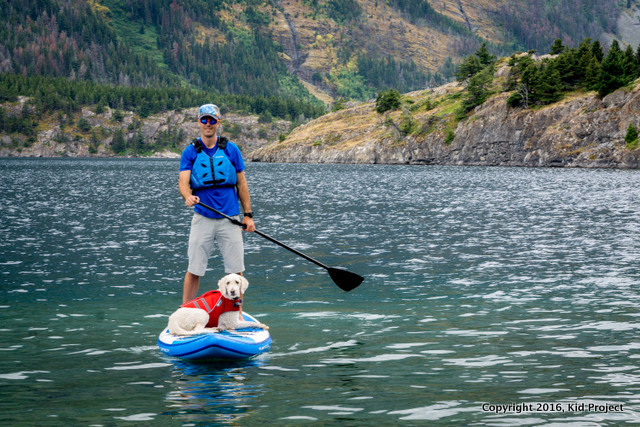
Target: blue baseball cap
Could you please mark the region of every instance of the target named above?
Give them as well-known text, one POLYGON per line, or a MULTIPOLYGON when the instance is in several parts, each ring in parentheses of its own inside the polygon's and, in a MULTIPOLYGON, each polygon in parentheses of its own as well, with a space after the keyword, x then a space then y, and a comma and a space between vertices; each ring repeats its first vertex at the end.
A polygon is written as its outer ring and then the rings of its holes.
POLYGON ((198 119, 207 116, 213 117, 217 119, 220 119, 220 111, 219 107, 213 104, 204 104, 206 105, 202 105, 199 109, 199 112, 198 119))

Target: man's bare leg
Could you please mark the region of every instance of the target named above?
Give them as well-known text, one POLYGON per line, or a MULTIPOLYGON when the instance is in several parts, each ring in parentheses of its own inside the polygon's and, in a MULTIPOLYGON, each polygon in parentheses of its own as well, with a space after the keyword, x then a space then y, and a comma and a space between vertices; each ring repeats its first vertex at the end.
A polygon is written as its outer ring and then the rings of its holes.
POLYGON ((192 300, 196 298, 199 289, 200 277, 189 272, 187 272, 185 276, 183 287, 183 304, 192 300))

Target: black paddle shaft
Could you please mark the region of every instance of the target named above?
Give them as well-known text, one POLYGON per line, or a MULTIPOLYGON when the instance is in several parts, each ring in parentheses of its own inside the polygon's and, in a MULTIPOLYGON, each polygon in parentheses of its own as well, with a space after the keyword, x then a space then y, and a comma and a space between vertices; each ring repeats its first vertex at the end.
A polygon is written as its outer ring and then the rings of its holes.
MULTIPOLYGON (((346 291, 350 291, 360 285, 364 279, 363 277, 343 269, 330 267, 295 249, 258 230, 253 231, 260 236, 284 248, 309 261, 327 270, 334 283, 342 289, 346 291)), ((199 201, 198 205, 199 205, 218 214, 232 222, 234 224, 243 228, 247 227, 243 223, 223 213, 218 210, 199 201)))

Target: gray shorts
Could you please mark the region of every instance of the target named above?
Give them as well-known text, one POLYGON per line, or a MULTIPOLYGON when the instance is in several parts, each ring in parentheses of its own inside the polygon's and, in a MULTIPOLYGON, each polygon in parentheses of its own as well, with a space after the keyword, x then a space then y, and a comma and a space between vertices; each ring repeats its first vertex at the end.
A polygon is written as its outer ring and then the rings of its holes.
MULTIPOLYGON (((193 274, 199 276, 204 276, 207 268, 208 260, 213 250, 214 242, 217 242, 218 247, 223 258, 225 273, 239 273, 244 271, 244 248, 241 228, 226 219, 213 219, 194 213, 191 225, 188 253, 189 261, 188 271, 193 274)), ((239 220, 238 216, 233 217, 239 220)))

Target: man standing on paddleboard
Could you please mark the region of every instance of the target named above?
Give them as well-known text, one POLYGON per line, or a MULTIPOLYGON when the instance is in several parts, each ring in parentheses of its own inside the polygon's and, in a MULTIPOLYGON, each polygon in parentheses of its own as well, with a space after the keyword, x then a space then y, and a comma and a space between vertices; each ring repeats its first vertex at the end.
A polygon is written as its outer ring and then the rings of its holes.
POLYGON ((246 231, 255 231, 249 191, 244 172, 245 167, 239 148, 224 137, 217 134, 221 121, 220 109, 215 104, 206 104, 199 107, 198 119, 201 135, 183 150, 181 158, 179 178, 179 190, 187 206, 195 207, 191 227, 188 252, 189 264, 183 286, 183 304, 196 298, 199 289, 200 277, 204 276, 213 247, 216 241, 223 258, 225 272, 241 274, 244 270, 244 248, 241 228, 219 215, 199 205, 200 202, 213 207, 226 215, 239 220, 239 201, 243 209, 242 223, 246 231))

